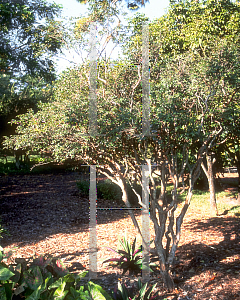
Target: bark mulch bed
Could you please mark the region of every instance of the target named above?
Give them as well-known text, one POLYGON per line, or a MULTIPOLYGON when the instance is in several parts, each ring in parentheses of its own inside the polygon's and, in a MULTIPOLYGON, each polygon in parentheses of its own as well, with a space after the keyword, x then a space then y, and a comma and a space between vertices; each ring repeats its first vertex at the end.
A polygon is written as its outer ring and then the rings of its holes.
MULTIPOLYGON (((80 196, 76 184, 80 176, 76 173, 5 176, 0 177, 0 199, 2 224, 10 232, 11 236, 4 236, 0 244, 7 250, 13 250, 13 254, 8 262, 13 263, 16 258, 28 258, 35 255, 46 254, 61 258, 73 273, 88 269, 89 251, 89 199, 80 196)), ((158 299, 240 299, 240 221, 238 217, 230 217, 226 215, 212 218, 209 212, 193 212, 190 207, 183 224, 181 240, 176 255, 176 264, 173 272, 176 288, 173 293, 167 293, 163 286, 162 279, 158 273, 151 276, 150 284, 157 282, 158 299)), ((100 263, 106 259, 114 256, 105 247, 118 248, 118 237, 122 238, 125 234, 132 240, 137 235, 126 210, 98 210, 97 217, 98 263, 98 279, 92 280, 102 285, 107 290, 113 289, 118 280, 126 280, 128 285, 134 280, 121 277, 121 272, 100 263)), ((112 201, 98 200, 97 207, 121 207, 112 201)), ((137 210, 135 212, 137 219, 141 225, 141 211, 137 210)), ((151 240, 154 236, 152 222, 150 226, 151 240)), ((140 245, 139 236, 136 242, 140 245)))

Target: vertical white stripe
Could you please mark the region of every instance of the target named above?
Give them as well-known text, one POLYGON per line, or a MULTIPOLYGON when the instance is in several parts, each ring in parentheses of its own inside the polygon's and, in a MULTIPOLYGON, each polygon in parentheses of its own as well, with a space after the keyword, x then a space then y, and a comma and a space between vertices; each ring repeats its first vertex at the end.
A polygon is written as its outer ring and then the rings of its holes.
POLYGON ((90 84, 89 99, 89 133, 92 137, 97 135, 97 98, 96 94, 97 84, 97 61, 96 40, 96 25, 93 23, 91 27, 90 49, 90 67, 89 80, 90 84))
POLYGON ((90 232, 89 249, 89 278, 97 278, 97 241, 96 220, 96 211, 97 213, 96 204, 97 197, 96 182, 96 166, 92 165, 90 167, 90 186, 89 191, 90 211, 90 224, 89 228, 90 232))
POLYGON ((149 62, 149 28, 148 24, 144 23, 142 27, 142 133, 145 137, 150 135, 150 96, 149 98, 150 92, 150 83, 149 62))
POLYGON ((142 276, 143 282, 145 282, 149 281, 150 277, 149 264, 150 260, 149 253, 150 244, 149 217, 149 166, 147 165, 142 165, 142 183, 143 187, 142 194, 142 201, 144 205, 144 207, 142 207, 142 236, 147 245, 149 246, 145 247, 143 242, 142 241, 143 249, 143 254, 142 267, 143 265, 142 276))

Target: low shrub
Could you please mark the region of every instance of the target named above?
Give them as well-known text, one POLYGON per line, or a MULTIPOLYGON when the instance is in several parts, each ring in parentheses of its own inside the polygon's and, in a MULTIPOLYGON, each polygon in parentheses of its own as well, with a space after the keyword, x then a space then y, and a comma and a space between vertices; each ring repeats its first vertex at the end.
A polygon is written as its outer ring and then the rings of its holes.
MULTIPOLYGON (((97 197, 101 199, 111 200, 115 201, 124 205, 122 201, 122 195, 121 188, 110 180, 106 178, 106 180, 98 182, 97 185, 97 197)), ((79 189, 81 194, 85 196, 89 196, 89 187, 90 185, 89 180, 82 180, 77 182, 77 186, 79 189)), ((127 185, 127 190, 129 201, 131 205, 136 207, 138 204, 138 200, 136 196, 129 185, 127 185)), ((141 186, 135 186, 135 188, 140 195, 141 195, 141 186)))
POLYGON ((7 163, 0 163, 0 175, 19 175, 30 174, 30 166, 27 164, 23 163, 19 169, 17 168, 15 163, 11 162, 7 163))

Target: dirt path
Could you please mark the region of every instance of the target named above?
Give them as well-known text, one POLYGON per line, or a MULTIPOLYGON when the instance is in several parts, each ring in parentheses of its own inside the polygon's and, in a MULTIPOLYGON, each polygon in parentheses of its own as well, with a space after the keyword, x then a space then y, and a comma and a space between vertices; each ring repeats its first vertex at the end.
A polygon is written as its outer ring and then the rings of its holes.
MULTIPOLYGON (((69 174, 9 176, 0 178, 1 187, 0 194, 0 199, 2 223, 11 233, 10 237, 4 237, 1 241, 1 245, 6 249, 15 250, 9 262, 13 262, 16 257, 28 257, 47 253, 60 258, 67 264, 71 271, 80 271, 88 268, 89 252, 89 232, 88 228, 89 216, 89 202, 87 198, 80 197, 76 185, 77 176, 74 172, 69 174)), ((215 218, 200 216, 189 210, 184 223, 174 271, 175 282, 178 288, 172 295, 164 292, 161 277, 153 276, 150 282, 158 282, 159 299, 240 299, 240 247, 239 242, 240 222, 239 218, 223 216, 215 218)), ((98 210, 97 219, 98 259, 99 283, 111 290, 121 276, 119 273, 100 263, 111 256, 106 247, 118 248, 118 237, 123 237, 126 231, 127 236, 133 240, 136 234, 130 219, 124 210, 113 210, 109 211, 98 210)), ((98 200, 98 207, 118 207, 116 202, 98 200)), ((137 219, 141 225, 141 212, 136 211, 137 219)), ((151 238, 155 237, 151 222, 151 238)))

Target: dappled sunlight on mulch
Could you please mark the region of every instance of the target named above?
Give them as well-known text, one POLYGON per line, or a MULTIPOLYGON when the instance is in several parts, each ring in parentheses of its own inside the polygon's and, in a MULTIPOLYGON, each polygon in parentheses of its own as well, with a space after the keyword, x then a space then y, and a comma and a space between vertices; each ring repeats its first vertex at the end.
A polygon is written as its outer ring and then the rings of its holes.
MULTIPOLYGON (((4 237, 1 241, 1 245, 7 249, 13 250, 13 255, 8 261, 13 263, 15 258, 20 257, 24 258, 47 253, 60 258, 67 264, 71 271, 76 272, 88 269, 89 263, 89 202, 87 198, 80 197, 75 183, 78 178, 78 174, 70 174, 10 176, 1 178, 1 214, 4 227, 11 233, 10 237, 4 237)), ((240 218, 224 215, 217 217, 213 217, 210 212, 200 210, 196 212, 190 207, 183 224, 181 240, 176 255, 176 261, 173 274, 177 289, 171 294, 164 290, 161 278, 156 274, 151 277, 150 283, 158 282, 157 288, 159 292, 158 299, 240 299, 240 218)), ((110 251, 105 247, 118 248, 118 237, 123 238, 125 234, 132 241, 137 234, 128 215, 126 210, 114 210, 102 211, 98 210, 97 219, 98 259, 98 283, 103 285, 107 289, 112 289, 121 277, 121 272, 101 263, 109 257, 115 257, 114 253, 110 251)), ((116 203, 104 201, 104 207, 121 207, 116 203)), ((135 214, 140 225, 141 223, 141 211, 136 210, 135 214)), ((151 240, 154 238, 153 224, 150 223, 151 240)), ((99 207, 103 204, 103 200, 98 200, 99 207)), ((137 245, 141 243, 138 236, 137 245)))

